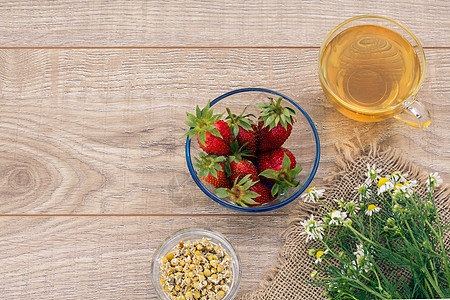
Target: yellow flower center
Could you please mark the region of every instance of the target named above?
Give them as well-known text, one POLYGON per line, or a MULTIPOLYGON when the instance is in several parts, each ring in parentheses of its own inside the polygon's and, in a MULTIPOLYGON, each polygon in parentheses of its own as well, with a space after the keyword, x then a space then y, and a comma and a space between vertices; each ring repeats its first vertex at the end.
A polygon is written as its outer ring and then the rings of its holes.
POLYGON ((379 188, 388 182, 389 182, 389 179, 385 178, 381 178, 378 182, 378 186, 379 188))
POLYGON ((316 257, 317 259, 321 258, 321 257, 324 253, 325 252, 320 250, 316 252, 316 257))
POLYGON ((401 183, 397 183, 396 185, 395 183, 394 189, 396 189, 396 190, 401 188, 402 186, 402 184, 401 183))
POLYGON ((390 175, 392 176, 397 175, 402 176, 401 172, 397 171, 395 171, 390 175))
POLYGON ((374 210, 376 207, 374 204, 370 204, 368 207, 368 211, 374 210))
POLYGON ((310 187, 307 191, 307 193, 309 193, 314 190, 314 187, 310 187))

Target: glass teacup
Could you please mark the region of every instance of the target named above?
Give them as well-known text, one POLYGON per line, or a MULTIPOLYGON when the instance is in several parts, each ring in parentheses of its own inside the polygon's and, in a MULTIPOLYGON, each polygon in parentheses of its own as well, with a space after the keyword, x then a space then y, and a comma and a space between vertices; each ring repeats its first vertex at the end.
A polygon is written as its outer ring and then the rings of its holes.
POLYGON ((423 49, 419 41, 409 29, 397 22, 386 17, 365 15, 355 17, 345 21, 333 29, 325 39, 321 46, 319 54, 319 78, 326 96, 335 107, 343 114, 355 120, 367 122, 375 122, 394 117, 414 127, 425 128, 430 124, 431 118, 429 113, 425 106, 416 100, 416 95, 422 84, 426 68, 426 62, 423 49))

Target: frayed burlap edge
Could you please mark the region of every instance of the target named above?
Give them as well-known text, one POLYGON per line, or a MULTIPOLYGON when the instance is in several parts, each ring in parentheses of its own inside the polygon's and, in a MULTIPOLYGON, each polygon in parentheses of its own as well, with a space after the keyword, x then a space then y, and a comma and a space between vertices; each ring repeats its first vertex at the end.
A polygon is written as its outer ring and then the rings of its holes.
MULTIPOLYGON (((422 169, 403 157, 402 152, 399 150, 391 147, 383 148, 374 143, 364 148, 358 138, 357 144, 349 141, 342 143, 336 145, 337 154, 336 159, 336 165, 337 169, 326 179, 324 188, 332 194, 335 187, 335 183, 343 177, 349 170, 358 158, 365 156, 369 158, 380 158, 396 166, 396 169, 405 174, 407 173, 409 178, 413 178, 419 181, 425 182, 430 173, 422 169)), ((281 254, 287 252, 287 242, 291 234, 299 234, 297 230, 300 223, 312 214, 317 212, 317 204, 299 202, 298 206, 292 210, 287 229, 281 235, 281 239, 286 242, 279 251, 276 262, 267 273, 265 279, 261 281, 258 288, 239 297, 240 300, 260 300, 281 299, 278 297, 272 297, 267 291, 277 288, 273 286, 275 277, 286 264, 287 258, 281 254)), ((450 189, 448 185, 444 185, 435 191, 436 206, 444 213, 440 213, 441 221, 447 224, 450 222, 450 203, 447 201, 450 195, 450 189)), ((450 240, 448 234, 444 239, 445 244, 449 246, 450 240)), ((295 299, 303 299, 301 294, 295 299)))

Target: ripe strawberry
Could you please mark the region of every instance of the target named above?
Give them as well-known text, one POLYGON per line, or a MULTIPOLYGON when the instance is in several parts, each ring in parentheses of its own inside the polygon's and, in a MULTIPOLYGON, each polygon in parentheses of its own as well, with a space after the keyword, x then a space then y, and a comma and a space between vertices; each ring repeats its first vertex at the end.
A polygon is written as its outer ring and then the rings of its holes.
POLYGON ((227 155, 231 154, 230 143, 232 140, 231 132, 228 126, 224 120, 219 120, 212 124, 218 131, 221 137, 219 137, 208 131, 205 132, 205 136, 204 145, 202 142, 201 133, 198 133, 198 142, 200 147, 205 151, 210 154, 221 155, 227 155))
POLYGON ((231 142, 231 150, 233 154, 227 157, 228 161, 229 169, 229 173, 232 182, 234 182, 249 174, 250 174, 253 181, 259 181, 258 175, 258 171, 256 167, 250 160, 246 159, 248 156, 248 150, 243 150, 243 146, 239 147, 238 142, 234 141, 235 142, 231 142))
MULTIPOLYGON (((268 169, 279 171, 282 167, 283 159, 285 153, 290 160, 290 169, 295 168, 296 164, 296 160, 292 152, 285 148, 281 147, 276 149, 269 151, 261 153, 258 157, 258 169, 259 173, 260 173, 268 169)), ((275 179, 269 178, 263 176, 260 178, 266 182, 266 183, 271 184, 275 184, 275 179)))
POLYGON ((258 147, 261 152, 272 150, 282 146, 290 135, 292 130, 292 125, 295 121, 295 112, 292 108, 280 106, 282 98, 280 97, 276 103, 270 98, 270 104, 259 104, 255 106, 262 110, 258 117, 259 142, 258 147))
POLYGON ((229 189, 227 188, 220 188, 215 190, 217 197, 223 198, 230 197, 236 204, 244 207, 261 205, 261 204, 269 202, 275 199, 275 196, 272 195, 270 189, 262 183, 253 181, 250 177, 251 175, 249 174, 239 180, 234 181, 233 187, 229 189))
POLYGON ((192 128, 184 134, 184 136, 189 136, 190 139, 197 135, 199 145, 203 150, 210 154, 221 155, 227 155, 231 154, 230 142, 232 141, 232 137, 230 129, 227 123, 219 118, 221 118, 223 114, 213 114, 213 110, 208 103, 202 111, 197 105, 196 112, 196 116, 190 113, 186 113, 189 120, 184 123, 192 128))
POLYGON ((256 153, 258 146, 258 132, 256 124, 252 120, 248 118, 255 115, 250 114, 244 115, 245 109, 243 111, 239 116, 232 114, 229 108, 226 108, 228 115, 226 118, 226 121, 230 128, 232 135, 238 142, 239 146, 243 147, 243 149, 249 151, 248 154, 251 156, 256 157, 256 153))
MULTIPOLYGON (((249 189, 257 193, 261 196, 252 199, 259 204, 262 204, 267 203, 275 199, 276 198, 271 192, 271 188, 270 188, 262 183, 258 182, 249 189)), ((254 205, 249 205, 252 206, 256 206, 254 205)))
POLYGON ((223 163, 226 159, 224 156, 206 155, 203 153, 199 153, 199 158, 195 157, 196 163, 194 163, 194 166, 199 169, 198 176, 202 178, 216 188, 230 188, 231 186, 230 182, 227 177, 224 167, 223 163))
POLYGON ((231 181, 234 182, 237 178, 238 180, 247 175, 251 175, 250 177, 253 181, 257 181, 259 180, 258 175, 258 171, 254 164, 250 161, 244 158, 240 159, 242 160, 236 161, 230 161, 231 181))
POLYGON ((266 152, 260 154, 258 158, 258 169, 261 173, 259 175, 261 179, 270 184, 273 184, 272 191, 272 195, 285 193, 289 187, 295 187, 299 185, 299 182, 294 180, 302 169, 300 165, 296 167, 296 161, 294 155, 287 149, 281 147, 281 148, 266 152))

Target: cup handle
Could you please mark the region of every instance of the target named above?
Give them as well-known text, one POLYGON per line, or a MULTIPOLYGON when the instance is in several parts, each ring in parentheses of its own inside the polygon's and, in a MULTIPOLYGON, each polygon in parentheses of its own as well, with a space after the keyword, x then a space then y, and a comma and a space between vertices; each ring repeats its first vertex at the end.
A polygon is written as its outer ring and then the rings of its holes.
POLYGON ((414 96, 410 101, 405 101, 405 109, 400 113, 394 117, 408 125, 418 128, 424 129, 427 128, 431 121, 431 116, 429 112, 425 106, 421 102, 417 101, 414 96))

